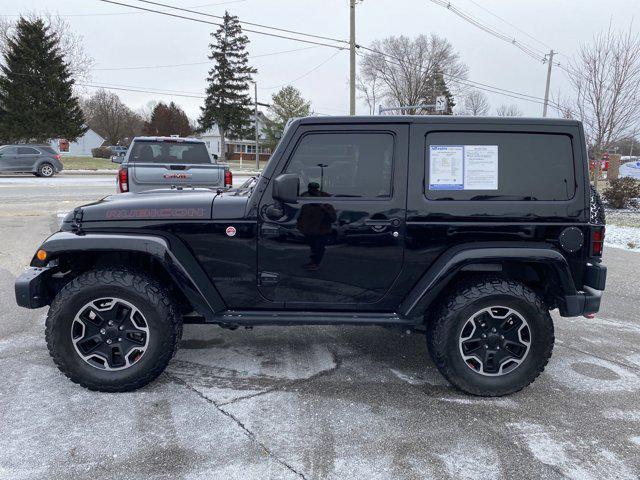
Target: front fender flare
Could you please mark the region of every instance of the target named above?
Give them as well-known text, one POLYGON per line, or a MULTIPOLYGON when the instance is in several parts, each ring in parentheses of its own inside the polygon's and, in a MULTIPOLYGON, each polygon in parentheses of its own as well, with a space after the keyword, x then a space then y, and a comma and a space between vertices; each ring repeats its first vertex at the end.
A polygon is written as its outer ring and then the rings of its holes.
POLYGON ((575 287, 567 261, 563 255, 549 244, 515 244, 508 242, 500 242, 488 244, 479 243, 473 244, 464 244, 453 247, 443 253, 431 266, 409 293, 399 307, 398 313, 404 316, 411 317, 423 315, 438 296, 447 286, 452 278, 466 266, 477 264, 500 264, 506 262, 517 262, 542 264, 553 271, 559 280, 562 291, 562 295, 566 298, 574 298, 579 295, 575 287))
MULTIPOLYGON (((185 296, 196 310, 206 317, 212 317, 217 313, 225 310, 226 306, 221 296, 191 252, 178 238, 153 235, 90 233, 77 234, 69 232, 58 232, 49 237, 40 248, 46 251, 49 261, 65 253, 101 252, 137 252, 149 255, 159 261, 185 296)), ((44 266, 34 255, 31 265, 35 267, 44 266)))

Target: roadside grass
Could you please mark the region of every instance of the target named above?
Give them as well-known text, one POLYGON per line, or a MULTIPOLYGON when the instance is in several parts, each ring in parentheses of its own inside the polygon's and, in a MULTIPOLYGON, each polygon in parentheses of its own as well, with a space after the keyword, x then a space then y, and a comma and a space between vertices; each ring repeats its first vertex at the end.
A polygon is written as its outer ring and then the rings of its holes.
POLYGON ((114 170, 118 168, 118 164, 113 163, 110 159, 97 158, 91 157, 69 156, 62 156, 61 159, 65 170, 101 170, 103 169, 114 170))

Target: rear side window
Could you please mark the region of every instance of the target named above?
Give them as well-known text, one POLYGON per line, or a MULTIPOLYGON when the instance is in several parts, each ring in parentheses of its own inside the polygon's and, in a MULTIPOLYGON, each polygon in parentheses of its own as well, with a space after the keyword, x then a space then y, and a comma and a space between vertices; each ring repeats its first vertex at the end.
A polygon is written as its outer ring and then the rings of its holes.
POLYGON ((18 155, 37 155, 41 152, 33 148, 29 147, 18 147, 18 155))
POLYGON ((129 162, 169 164, 204 164, 211 163, 211 159, 208 151, 204 143, 193 143, 162 141, 135 141, 131 148, 131 153, 129 157, 129 162))
POLYGON ((53 148, 45 146, 41 147, 39 147, 43 152, 56 155, 57 153, 53 148))
POLYGON ((393 135, 388 133, 375 133, 313 133, 305 135, 300 141, 290 159, 285 172, 297 174, 300 179, 300 188, 301 196, 382 198, 391 196, 394 141, 393 135))
POLYGON ((559 201, 572 199, 576 189, 571 136, 561 134, 490 132, 432 132, 426 136, 426 162, 425 195, 429 200, 450 200, 559 201))
POLYGON ((17 153, 17 148, 15 147, 6 147, 1 149, 0 150, 0 154, 8 156, 9 155, 16 155, 17 153))

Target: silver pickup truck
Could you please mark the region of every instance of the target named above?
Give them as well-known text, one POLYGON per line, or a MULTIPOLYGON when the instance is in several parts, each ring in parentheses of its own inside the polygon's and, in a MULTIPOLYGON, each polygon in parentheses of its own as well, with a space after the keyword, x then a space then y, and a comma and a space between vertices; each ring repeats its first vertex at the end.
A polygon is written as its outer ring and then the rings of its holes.
POLYGON ((224 188, 232 186, 232 174, 228 167, 215 162, 216 158, 210 154, 204 141, 192 138, 172 137, 135 137, 125 155, 112 157, 112 161, 121 164, 117 177, 117 189, 119 193, 132 192, 137 192, 162 188, 179 187, 217 187, 224 188))

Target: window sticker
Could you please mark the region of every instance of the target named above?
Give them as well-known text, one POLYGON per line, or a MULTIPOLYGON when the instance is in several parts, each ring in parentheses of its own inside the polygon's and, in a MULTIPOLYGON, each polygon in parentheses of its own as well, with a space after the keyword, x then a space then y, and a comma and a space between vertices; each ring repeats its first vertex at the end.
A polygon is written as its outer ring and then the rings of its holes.
POLYGON ((429 190, 498 190, 498 145, 429 145, 429 190))
POLYGON ((429 175, 429 190, 460 190, 464 188, 464 146, 431 145, 429 158, 430 162, 429 175))
POLYGON ((498 190, 498 145, 466 145, 464 148, 464 190, 498 190))

